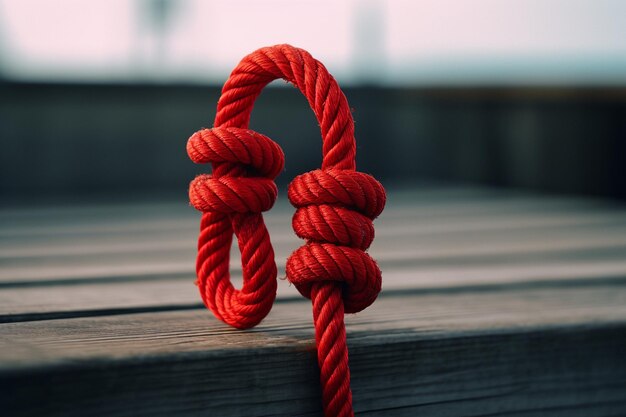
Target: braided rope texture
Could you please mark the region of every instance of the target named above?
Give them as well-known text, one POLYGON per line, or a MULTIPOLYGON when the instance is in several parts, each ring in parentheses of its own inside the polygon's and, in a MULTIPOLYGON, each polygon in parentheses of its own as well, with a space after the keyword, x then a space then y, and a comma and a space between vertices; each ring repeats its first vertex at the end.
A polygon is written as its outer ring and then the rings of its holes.
POLYGON ((271 209, 278 194, 274 180, 284 168, 284 154, 277 144, 265 136, 248 129, 250 116, 255 100, 269 82, 281 78, 295 85, 306 97, 320 124, 323 156, 321 169, 299 175, 289 184, 288 197, 296 209, 292 224, 297 235, 307 241, 287 259, 286 276, 302 295, 312 300, 318 358, 325 416, 353 416, 344 313, 357 313, 374 302, 381 288, 381 272, 374 260, 365 252, 374 239, 373 221, 383 210, 386 199, 384 187, 372 177, 356 171, 354 125, 348 102, 337 83, 324 66, 304 50, 288 45, 277 45, 260 49, 246 56, 233 71, 223 87, 213 128, 200 130, 192 135, 187 144, 188 155, 196 163, 212 163, 212 175, 199 175, 190 183, 189 194, 191 205, 203 212, 198 243, 197 284, 204 302, 217 318, 236 328, 245 329, 258 324, 269 312, 276 296, 277 272, 272 245, 261 212, 271 209), (229 260, 233 234, 237 237, 243 267, 243 284, 239 291, 230 282, 229 260))

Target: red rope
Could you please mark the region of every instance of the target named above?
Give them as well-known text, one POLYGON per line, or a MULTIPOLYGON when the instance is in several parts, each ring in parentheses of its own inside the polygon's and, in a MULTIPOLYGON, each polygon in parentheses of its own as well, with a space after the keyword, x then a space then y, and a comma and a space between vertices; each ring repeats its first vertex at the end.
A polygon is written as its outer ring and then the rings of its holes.
POLYGON ((213 129, 204 129, 192 135, 187 145, 188 156, 196 163, 212 163, 213 175, 201 175, 192 181, 189 192, 191 204, 203 212, 198 247, 197 268, 198 284, 203 301, 219 319, 241 330, 256 325, 268 314, 276 295, 276 268, 273 251, 261 212, 271 208, 278 192, 273 180, 283 170, 284 158, 280 147, 267 137, 247 129, 254 101, 269 82, 282 78, 294 84, 306 97, 320 124, 323 142, 323 160, 321 169, 297 176, 289 186, 288 198, 297 209, 293 219, 294 231, 307 242, 289 257, 286 268, 287 277, 303 296, 312 299, 325 416, 353 416, 344 314, 361 311, 375 301, 381 287, 381 273, 375 261, 364 252, 374 239, 373 219, 382 212, 385 202, 385 190, 373 177, 355 171, 355 144, 353 119, 346 99, 335 80, 323 65, 304 50, 286 44, 260 49, 245 57, 233 71, 223 88, 213 129), (243 282, 241 290, 236 290, 229 280, 229 255, 233 232, 237 238, 242 256, 243 282))

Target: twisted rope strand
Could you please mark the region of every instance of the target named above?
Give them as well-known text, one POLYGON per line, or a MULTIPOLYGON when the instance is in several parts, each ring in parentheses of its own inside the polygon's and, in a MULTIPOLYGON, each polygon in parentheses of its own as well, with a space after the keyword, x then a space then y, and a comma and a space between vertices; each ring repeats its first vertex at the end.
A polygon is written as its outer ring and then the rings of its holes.
POLYGON ((213 175, 200 175, 191 182, 189 192, 192 205, 203 212, 198 243, 197 281, 204 304, 222 321, 239 328, 249 328, 261 321, 269 312, 276 294, 276 268, 273 251, 261 212, 272 208, 277 193, 273 179, 283 170, 284 160, 280 147, 269 138, 247 129, 255 100, 269 82, 280 77, 295 85, 306 97, 320 124, 323 160, 321 169, 300 175, 289 185, 288 198, 296 209, 293 219, 293 230, 307 242, 288 258, 286 268, 287 277, 302 295, 312 300, 323 405, 326 416, 353 416, 344 314, 361 311, 375 301, 381 287, 381 273, 375 261, 365 252, 374 238, 373 220, 382 212, 385 202, 385 190, 372 176, 356 172, 354 126, 347 100, 334 79, 322 64, 305 51, 288 45, 278 45, 257 50, 242 59, 223 86, 213 129, 204 129, 192 135, 187 146, 189 156, 196 163, 212 163, 213 175), (243 283, 240 291, 231 285, 228 265, 233 233, 237 238, 242 257, 243 283))

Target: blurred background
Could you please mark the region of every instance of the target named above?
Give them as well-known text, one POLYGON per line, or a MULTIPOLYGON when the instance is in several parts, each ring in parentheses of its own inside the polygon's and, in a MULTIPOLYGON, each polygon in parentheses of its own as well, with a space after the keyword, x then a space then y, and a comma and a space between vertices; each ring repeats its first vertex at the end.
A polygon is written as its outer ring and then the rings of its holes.
MULTIPOLYGON (((0 195, 3 201, 94 196, 176 195, 186 199, 186 187, 195 174, 210 169, 192 165, 185 153, 186 140, 195 130, 211 126, 221 86, 241 57, 262 46, 286 42, 308 50, 328 67, 343 88, 355 113, 359 170, 373 174, 389 187, 435 182, 482 184, 555 193, 586 194, 625 199, 626 187, 626 2, 618 0, 397 0, 331 1, 71 0, 0 0, 0 195)), ((251 127, 277 141, 286 152, 286 170, 277 181, 283 185, 300 173, 320 166, 321 144, 317 123, 302 94, 277 81, 262 93, 253 112, 251 127)))

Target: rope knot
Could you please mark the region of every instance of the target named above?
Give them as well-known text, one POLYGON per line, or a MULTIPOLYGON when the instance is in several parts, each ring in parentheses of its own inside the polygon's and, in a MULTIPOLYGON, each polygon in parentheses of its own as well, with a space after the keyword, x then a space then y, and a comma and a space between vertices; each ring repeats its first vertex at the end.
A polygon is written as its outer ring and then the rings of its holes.
POLYGON ((203 212, 216 212, 225 214, 242 213, 258 213, 269 210, 273 205, 277 196, 277 188, 273 180, 284 168, 284 156, 280 147, 273 141, 265 136, 251 130, 232 127, 219 127, 210 129, 202 129, 191 136, 187 144, 187 151, 191 159, 196 163, 213 163, 213 175, 202 174, 196 177, 190 184, 189 195, 191 204, 197 209, 203 212))
POLYGON ((190 185, 189 195, 192 205, 203 212, 198 240, 197 274, 199 291, 206 306, 222 321, 240 329, 249 328, 259 323, 269 312, 276 295, 277 272, 272 245, 260 211, 271 209, 277 194, 273 180, 284 167, 282 150, 268 138, 247 129, 254 103, 264 87, 274 79, 282 78, 296 86, 305 96, 318 121, 322 138, 322 169, 298 176, 289 187, 289 199, 297 209, 293 219, 294 230, 308 242, 292 254, 287 262, 287 277, 304 296, 312 300, 324 416, 351 417, 353 413, 344 318, 344 312, 354 313, 366 308, 376 299, 381 287, 381 273, 375 261, 365 252, 374 238, 373 219, 381 213, 385 203, 384 188, 373 177, 355 171, 356 145, 352 115, 346 97, 324 65, 304 50, 284 44, 258 49, 242 59, 223 86, 214 123, 215 128, 202 130, 192 136, 186 145, 189 156, 196 163, 213 163, 212 175, 199 175, 190 185), (241 255, 243 284, 236 290, 230 280, 230 254, 233 234, 237 239, 241 255))
POLYGON ((351 170, 328 169, 311 171, 295 178, 289 187, 288 194, 289 200, 297 209, 293 219, 293 228, 298 236, 307 240, 306 244, 295 251, 288 259, 286 269, 287 277, 304 297, 310 298, 312 283, 322 281, 338 281, 343 283, 343 296, 346 312, 353 313, 360 311, 373 303, 381 289, 381 273, 376 263, 365 251, 374 240, 374 229, 372 221, 382 212, 385 202, 385 192, 381 184, 369 175, 351 170))

